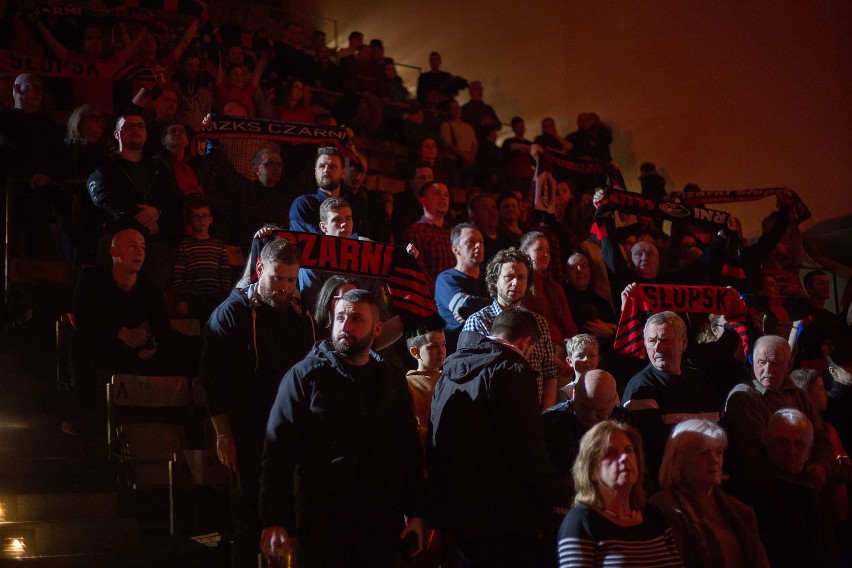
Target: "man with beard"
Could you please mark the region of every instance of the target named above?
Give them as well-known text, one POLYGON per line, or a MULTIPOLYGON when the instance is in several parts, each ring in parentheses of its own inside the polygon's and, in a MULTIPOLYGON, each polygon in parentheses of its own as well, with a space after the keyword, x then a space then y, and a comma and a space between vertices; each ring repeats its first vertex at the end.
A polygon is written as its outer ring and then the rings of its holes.
POLYGON ((319 227, 319 207, 324 200, 330 197, 340 197, 340 189, 344 171, 341 155, 336 147, 320 147, 317 152, 317 158, 315 164, 315 177, 318 188, 315 194, 299 196, 293 203, 289 213, 291 230, 321 234, 322 232, 319 227))
POLYGON ((293 295, 298 277, 300 253, 293 243, 280 239, 268 243, 262 250, 256 266, 258 281, 246 287, 233 290, 229 298, 215 309, 207 325, 201 364, 201 374, 211 418, 217 437, 217 451, 220 461, 231 470, 231 504, 235 527, 235 538, 232 550, 232 565, 238 568, 256 564, 261 527, 258 512, 260 464, 266 421, 282 376, 307 353, 314 340, 312 317, 293 295))
POLYGON ((675 424, 689 419, 696 418, 719 422, 722 408, 722 403, 707 375, 696 369, 683 364, 683 354, 687 345, 686 323, 675 313, 668 310, 650 316, 646 322, 643 335, 649 364, 641 371, 631 378, 626 387, 622 399, 624 407, 631 411, 633 421, 642 435, 646 463, 649 471, 657 471, 662 460, 663 451, 672 428, 675 424))
POLYGON ((391 567, 393 554, 403 543, 413 556, 422 550, 424 485, 422 455, 405 375, 370 350, 382 330, 377 299, 365 290, 356 289, 346 292, 335 305, 331 338, 318 343, 307 357, 288 371, 280 386, 267 426, 261 478, 261 512, 264 528, 260 547, 269 559, 294 550, 300 566, 391 567))

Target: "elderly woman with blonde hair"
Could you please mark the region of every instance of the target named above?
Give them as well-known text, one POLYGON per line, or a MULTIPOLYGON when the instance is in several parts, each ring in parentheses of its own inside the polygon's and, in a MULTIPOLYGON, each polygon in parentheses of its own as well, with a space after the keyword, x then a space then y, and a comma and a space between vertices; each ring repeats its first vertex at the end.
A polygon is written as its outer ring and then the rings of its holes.
POLYGON ((638 432, 629 425, 607 420, 592 427, 582 438, 578 456, 573 469, 573 478, 576 492, 574 506, 565 517, 560 528, 557 552, 560 568, 642 566, 648 568, 679 567, 683 565, 677 550, 671 530, 661 512, 654 505, 646 506, 643 486, 644 466, 641 438, 638 432))
POLYGON ((720 489, 723 467, 723 455, 728 441, 724 429, 709 420, 691 419, 678 424, 673 430, 666 447, 659 473, 659 480, 662 490, 651 497, 650 502, 662 510, 673 530, 676 543, 683 557, 686 568, 721 568, 746 566, 760 568, 770 568, 764 547, 759 537, 754 511, 742 502, 726 494, 720 489))

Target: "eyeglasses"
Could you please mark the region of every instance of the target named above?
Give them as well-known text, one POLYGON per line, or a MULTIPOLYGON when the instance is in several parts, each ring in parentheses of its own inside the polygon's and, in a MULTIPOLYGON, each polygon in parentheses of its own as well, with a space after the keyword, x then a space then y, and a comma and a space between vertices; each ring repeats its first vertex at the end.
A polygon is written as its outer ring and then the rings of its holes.
POLYGON ((189 217, 194 220, 208 220, 212 218, 212 214, 193 214, 189 217))
POLYGON ((269 168, 282 168, 284 163, 280 161, 268 160, 257 165, 261 166, 265 166, 269 168))
POLYGON ((87 115, 82 118, 85 120, 91 120, 97 122, 104 122, 105 120, 103 116, 101 115, 87 115))

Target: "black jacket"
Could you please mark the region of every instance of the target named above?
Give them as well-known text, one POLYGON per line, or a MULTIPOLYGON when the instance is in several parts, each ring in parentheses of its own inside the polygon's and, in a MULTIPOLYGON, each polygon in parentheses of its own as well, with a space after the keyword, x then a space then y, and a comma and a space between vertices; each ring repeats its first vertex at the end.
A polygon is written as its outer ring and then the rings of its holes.
POLYGON ((130 162, 117 153, 113 153, 105 164, 94 171, 88 178, 87 189, 94 205, 108 215, 111 221, 106 228, 110 232, 125 228, 134 228, 148 236, 148 231, 135 220, 140 204, 152 206, 160 210, 157 238, 181 235, 184 229, 180 214, 181 198, 176 182, 170 171, 162 162, 145 156, 140 163, 130 162))
POLYGON ((424 514, 425 489, 422 454, 407 383, 403 372, 372 352, 368 378, 359 373, 357 379, 337 356, 329 339, 316 344, 311 352, 284 376, 270 415, 262 464, 261 489, 261 519, 264 526, 282 525, 292 537, 309 529, 328 533, 326 538, 341 530, 350 530, 358 522, 361 532, 367 526, 376 533, 388 535, 388 542, 396 542, 403 525, 403 515, 420 516, 424 514))
POLYGON ((567 506, 570 496, 569 484, 558 475, 547 454, 539 411, 535 373, 523 357, 513 349, 481 336, 478 341, 461 348, 446 360, 441 378, 434 389, 430 433, 428 444, 429 476, 435 495, 436 525, 442 528, 476 530, 491 532, 529 531, 539 524, 554 505, 567 506))
POLYGON ((281 380, 285 373, 305 356, 313 343, 313 326, 309 314, 298 305, 292 310, 277 310, 258 301, 256 297, 257 284, 233 290, 228 298, 214 310, 208 322, 205 333, 200 375, 204 385, 210 415, 228 414, 239 447, 247 444, 259 456, 262 448, 266 422, 281 380))

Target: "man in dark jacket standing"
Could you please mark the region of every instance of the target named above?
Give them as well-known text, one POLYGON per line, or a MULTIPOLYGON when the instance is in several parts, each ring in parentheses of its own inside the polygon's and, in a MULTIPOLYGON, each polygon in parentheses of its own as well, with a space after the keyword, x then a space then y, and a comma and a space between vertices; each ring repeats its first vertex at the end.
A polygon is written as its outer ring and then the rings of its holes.
POLYGON ((462 345, 444 364, 443 376, 434 389, 428 455, 430 476, 436 499, 435 524, 444 530, 456 546, 466 566, 509 567, 539 566, 536 555, 541 549, 540 534, 552 506, 567 506, 570 499, 569 485, 559 477, 546 452, 538 402, 535 374, 525 358, 540 337, 537 321, 529 311, 518 309, 505 309, 494 319, 489 336, 480 336, 462 345))
POLYGON ((269 418, 262 466, 261 514, 264 527, 261 544, 265 556, 274 557, 295 550, 300 566, 319 567, 390 568, 394 553, 404 547, 414 556, 423 548, 424 487, 422 453, 405 375, 370 350, 382 327, 377 299, 367 291, 357 289, 346 292, 336 303, 331 339, 322 341, 284 377, 269 418))
POLYGON ((282 376, 309 351, 314 339, 312 319, 300 302, 293 297, 298 275, 300 254, 295 245, 281 238, 269 243, 262 249, 257 265, 258 281, 246 287, 233 290, 230 296, 213 311, 207 326, 201 365, 201 374, 212 422, 217 434, 217 451, 220 461, 232 471, 231 504, 236 529, 232 557, 233 567, 256 565, 261 525, 258 510, 260 463, 266 423, 282 376))
POLYGON ((109 236, 119 228, 134 228, 146 236, 148 245, 146 271, 159 287, 165 290, 169 277, 169 260, 166 243, 181 236, 184 226, 180 215, 181 197, 175 180, 166 166, 143 154, 143 148, 147 138, 147 128, 144 119, 138 115, 126 113, 118 118, 114 135, 118 145, 118 151, 111 155, 107 163, 95 170, 88 179, 87 187, 90 198, 106 219, 105 234, 109 236))

